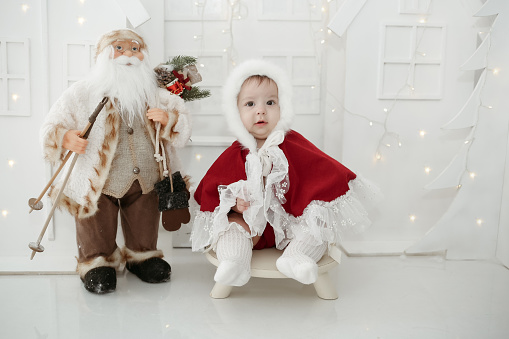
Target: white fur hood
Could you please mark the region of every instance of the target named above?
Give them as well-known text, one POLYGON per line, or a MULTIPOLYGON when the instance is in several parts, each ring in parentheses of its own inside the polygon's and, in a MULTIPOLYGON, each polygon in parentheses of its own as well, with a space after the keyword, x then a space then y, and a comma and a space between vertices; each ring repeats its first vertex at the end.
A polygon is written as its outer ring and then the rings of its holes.
POLYGON ((273 131, 280 130, 287 132, 290 128, 294 118, 292 106, 292 86, 284 71, 277 66, 267 61, 256 59, 243 62, 234 69, 226 81, 223 91, 223 97, 222 99, 223 109, 229 128, 231 132, 243 146, 249 149, 253 152, 256 151, 256 140, 246 129, 241 120, 237 105, 237 99, 242 85, 247 78, 254 75, 260 75, 269 77, 277 83, 280 109, 280 120, 273 131))

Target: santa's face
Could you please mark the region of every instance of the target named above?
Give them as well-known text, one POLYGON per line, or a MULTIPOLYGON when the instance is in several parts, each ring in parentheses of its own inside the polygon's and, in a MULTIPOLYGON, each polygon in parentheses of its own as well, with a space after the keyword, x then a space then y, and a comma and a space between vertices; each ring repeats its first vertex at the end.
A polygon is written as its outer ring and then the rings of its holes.
POLYGON ((278 89, 276 83, 270 79, 264 79, 260 82, 257 78, 246 80, 242 86, 237 99, 237 105, 242 123, 249 133, 256 139, 258 148, 260 148, 277 124, 280 118, 280 111, 278 93, 278 89))
MULTIPOLYGON (((144 54, 141 51, 140 45, 137 41, 133 40, 130 41, 126 40, 115 40, 112 44, 114 52, 113 57, 115 59, 122 56, 129 58, 133 56, 137 58, 142 62, 144 58, 144 54)), ((130 63, 126 63, 127 66, 133 65, 130 63)))

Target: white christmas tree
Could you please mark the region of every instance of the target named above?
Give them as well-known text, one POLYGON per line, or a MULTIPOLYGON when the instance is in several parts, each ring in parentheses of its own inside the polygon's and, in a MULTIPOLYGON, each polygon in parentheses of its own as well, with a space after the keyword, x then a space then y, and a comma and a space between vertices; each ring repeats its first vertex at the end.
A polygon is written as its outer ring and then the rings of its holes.
MULTIPOLYGON (((447 130, 470 130, 459 151, 450 164, 436 179, 427 186, 428 189, 440 189, 457 187, 458 192, 449 208, 433 228, 419 241, 406 251, 409 253, 421 253, 441 251, 447 251, 447 259, 484 259, 496 257, 499 229, 506 150, 508 142, 509 104, 509 44, 507 40, 509 29, 509 0, 488 0, 474 16, 481 17, 496 16, 488 33, 479 33, 484 39, 475 52, 460 68, 466 72, 482 71, 470 97, 454 118, 442 127, 447 130)), ((509 227, 509 225, 500 225, 500 227, 509 227)))

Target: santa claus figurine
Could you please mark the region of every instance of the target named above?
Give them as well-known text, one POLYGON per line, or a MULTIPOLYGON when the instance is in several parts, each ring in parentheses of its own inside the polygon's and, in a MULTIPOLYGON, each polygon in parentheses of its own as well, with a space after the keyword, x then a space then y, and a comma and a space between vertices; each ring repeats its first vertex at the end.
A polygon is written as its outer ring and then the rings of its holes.
MULTIPOLYGON (((185 146, 191 131, 189 115, 182 98, 158 87, 155 73, 149 65, 147 46, 140 35, 130 29, 118 29, 105 34, 100 38, 96 46, 95 65, 87 77, 69 87, 53 105, 46 118, 41 130, 41 139, 45 158, 53 165, 58 165, 68 150, 80 154, 63 193, 63 197, 58 203, 75 217, 78 252, 77 271, 89 292, 100 294, 116 290, 116 270, 125 262, 127 269, 145 282, 156 283, 169 281, 172 268, 163 258, 163 252, 157 249, 157 244, 160 215, 158 208, 158 197, 154 190, 154 184, 161 180, 161 165, 154 157, 156 147, 162 142, 164 149, 164 157, 173 172, 181 170, 174 148, 185 146), (80 138, 80 132, 87 124, 88 118, 103 97, 108 97, 108 102, 98 117, 87 140, 80 138), (117 246, 116 238, 119 215, 126 246, 121 249, 117 246)), ((62 186, 58 183, 49 195, 53 198, 62 186)))

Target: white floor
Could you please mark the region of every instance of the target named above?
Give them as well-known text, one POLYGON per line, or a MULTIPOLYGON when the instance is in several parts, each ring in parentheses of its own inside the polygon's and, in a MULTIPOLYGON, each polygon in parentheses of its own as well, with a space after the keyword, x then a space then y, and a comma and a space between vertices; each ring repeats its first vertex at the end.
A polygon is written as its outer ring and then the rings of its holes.
POLYGON ((473 261, 445 261, 437 257, 380 257, 344 258, 343 263, 331 271, 332 278, 337 287, 340 296, 338 300, 328 301, 317 298, 313 286, 306 286, 288 279, 271 279, 253 278, 246 286, 235 288, 228 299, 215 300, 209 297, 215 269, 202 254, 193 253, 188 249, 174 249, 170 259, 173 270, 172 280, 168 283, 155 285, 144 283, 128 272, 119 274, 116 293, 100 296, 87 293, 77 275, 0 275, 0 338, 59 338, 151 338, 364 338, 496 338, 509 339, 509 270, 498 263, 473 261))

